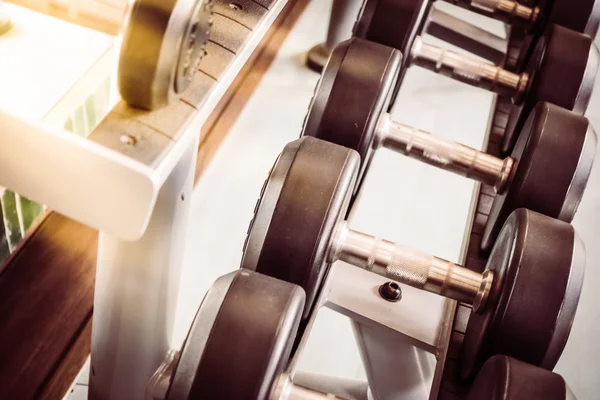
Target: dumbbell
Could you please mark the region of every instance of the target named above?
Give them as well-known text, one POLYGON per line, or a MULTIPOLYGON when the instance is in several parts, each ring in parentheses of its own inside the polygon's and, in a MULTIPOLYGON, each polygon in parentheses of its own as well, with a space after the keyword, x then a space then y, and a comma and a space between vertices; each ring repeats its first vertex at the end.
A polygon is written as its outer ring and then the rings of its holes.
POLYGON ((570 224, 524 209, 516 210, 507 220, 491 253, 485 272, 478 273, 456 264, 417 250, 350 229, 344 219, 360 167, 360 159, 356 151, 311 137, 304 137, 287 145, 276 162, 264 187, 248 232, 241 266, 301 286, 306 292, 305 319, 313 306, 328 266, 340 260, 401 283, 474 305, 465 335, 461 371, 464 377, 471 377, 485 360, 495 354, 504 354, 549 369, 557 363, 568 337, 580 295, 585 267, 585 247, 570 224))
POLYGON ((476 180, 494 187, 497 192, 482 240, 482 250, 489 250, 505 220, 515 209, 526 208, 569 222, 573 219, 587 183, 595 156, 597 139, 593 129, 586 118, 549 103, 540 103, 533 108, 510 157, 502 159, 393 121, 385 111, 388 107, 395 79, 400 69, 400 53, 395 49, 357 38, 341 43, 334 51, 318 85, 305 121, 303 135, 315 137, 348 147, 358 152, 362 162, 360 182, 377 148, 384 147, 432 165, 476 180))
MULTIPOLYGON (((489 17, 511 24, 523 25, 528 31, 543 30, 546 23, 553 23, 594 37, 598 29, 600 14, 600 2, 596 0, 580 0, 576 2, 569 0, 556 0, 540 1, 533 5, 526 5, 513 0, 443 0, 460 7, 468 9, 482 15, 489 17)), ((385 0, 366 0, 370 1, 387 1, 385 0)))
POLYGON ((539 368, 512 358, 500 355, 496 355, 489 359, 478 374, 469 392, 467 400, 575 400, 575 397, 566 383, 561 376, 545 369, 539 368))
MULTIPOLYGON (((520 62, 526 62, 540 36, 549 24, 555 24, 586 35, 592 38, 596 36, 600 15, 600 2, 593 0, 583 0, 575 4, 568 0, 542 1, 535 5, 523 5, 511 0, 445 0, 445 1, 471 10, 490 17, 510 22, 529 22, 527 27, 530 37, 521 51, 520 62)), ((432 8, 433 0, 365 0, 354 33, 359 36, 368 30, 382 40, 393 41, 400 44, 406 38, 410 43, 417 34, 428 31, 429 18, 428 9, 432 8), (395 38, 382 38, 388 34, 394 34, 395 38)), ((486 53, 480 54, 481 47, 470 47, 468 41, 466 49, 484 57, 486 53)), ((407 49, 400 48, 405 55, 412 42, 407 49)), ((524 28, 523 23, 514 29, 524 28)), ((443 35, 437 37, 444 39, 443 35)))
POLYGON ((285 371, 298 327, 305 299, 303 290, 298 286, 247 270, 238 270, 218 279, 205 296, 183 346, 168 389, 166 400, 192 400, 215 399, 240 400, 303 400, 336 399, 332 396, 322 394, 294 384, 285 371))
POLYGON ((184 92, 191 82, 199 66, 209 34, 212 11, 212 0, 194 0, 190 1, 180 0, 167 1, 159 0, 134 0, 130 6, 124 24, 118 71, 118 86, 122 98, 130 105, 150 110, 166 106, 184 92))
POLYGON ((427 44, 417 34, 425 5, 417 1, 400 2, 384 0, 380 3, 368 0, 355 28, 354 35, 359 37, 398 49, 403 53, 402 67, 392 98, 393 103, 407 67, 414 64, 476 87, 480 87, 511 98, 514 104, 511 111, 502 144, 502 151, 507 153, 511 150, 516 140, 515 133, 521 130, 530 111, 539 101, 546 101, 581 114, 586 111, 591 95, 600 58, 596 47, 590 37, 554 24, 549 25, 537 44, 522 73, 517 74, 475 59, 435 46, 427 44))

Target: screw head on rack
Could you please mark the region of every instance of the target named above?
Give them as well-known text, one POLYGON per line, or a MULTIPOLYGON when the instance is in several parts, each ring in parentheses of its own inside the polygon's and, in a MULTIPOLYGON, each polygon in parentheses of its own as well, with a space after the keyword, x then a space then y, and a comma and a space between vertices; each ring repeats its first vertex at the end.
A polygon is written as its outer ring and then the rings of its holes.
POLYGON ((402 297, 402 290, 398 283, 390 281, 385 283, 379 287, 379 293, 384 300, 391 302, 398 302, 402 297))

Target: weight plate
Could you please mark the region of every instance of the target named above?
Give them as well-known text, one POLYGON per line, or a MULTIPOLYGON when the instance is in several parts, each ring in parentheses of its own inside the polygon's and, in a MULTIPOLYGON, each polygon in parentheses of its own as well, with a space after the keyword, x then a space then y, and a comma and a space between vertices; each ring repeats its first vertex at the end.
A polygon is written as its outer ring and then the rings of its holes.
POLYGON ((496 195, 489 215, 482 242, 482 250, 489 250, 507 218, 517 208, 527 208, 551 217, 571 222, 576 211, 588 181, 596 151, 597 143, 596 135, 586 118, 549 103, 539 103, 533 110, 521 133, 511 156, 514 162, 513 171, 509 179, 507 190, 496 195))
POLYGON ((309 314, 326 270, 328 250, 336 228, 345 215, 359 168, 359 158, 355 151, 311 137, 304 137, 287 145, 272 170, 263 194, 260 199, 249 231, 241 266, 300 286, 305 290, 307 299, 303 317, 306 318, 309 314))
POLYGON ((165 106, 178 97, 189 85, 198 68, 199 62, 204 53, 204 47, 208 39, 211 17, 212 1, 208 0, 134 0, 131 5, 124 25, 118 71, 118 84, 122 98, 130 105, 150 110, 165 106))
POLYGON ((469 392, 467 400, 567 400, 567 386, 563 378, 559 375, 549 371, 517 360, 509 357, 497 355, 489 359, 478 374, 469 392))
POLYGON ((585 252, 583 244, 570 224, 521 208, 512 214, 505 224, 491 253, 486 267, 494 273, 491 291, 483 311, 471 315, 468 323, 463 346, 461 373, 463 378, 471 378, 491 355, 502 354, 548 369, 554 368, 567 341, 581 291, 585 266, 585 252))
POLYGON ((269 399, 274 386, 287 364, 304 304, 304 292, 297 286, 247 270, 239 270, 218 279, 206 295, 199 309, 182 349, 180 358, 173 374, 166 400, 228 399, 232 400, 259 399, 269 399))
POLYGON ((373 154, 377 128, 382 114, 388 109, 395 81, 400 69, 401 53, 393 48, 356 38, 340 44, 335 48, 318 85, 306 119, 303 135, 316 137, 357 151, 361 158, 362 166, 359 182, 373 154))
MULTIPOLYGON (((559 25, 572 30, 583 33, 593 38, 595 37, 598 30, 598 26, 600 21, 600 0, 579 0, 575 2, 571 0, 555 0, 547 6, 552 8, 548 13, 548 23, 559 25)), ((547 13, 544 9, 541 13, 547 13)))
POLYGON ((433 2, 429 0, 365 0, 362 7, 353 31, 354 36, 394 48, 400 50, 403 56, 402 65, 392 95, 390 105, 393 105, 409 63, 411 50, 415 39, 423 30, 431 6, 433 2))
POLYGON ((517 139, 518 133, 522 131, 527 117, 538 102, 545 101, 578 113, 582 114, 586 111, 594 84, 599 62, 598 51, 591 38, 587 36, 556 25, 550 25, 544 36, 539 41, 525 71, 529 76, 528 85, 522 99, 517 99, 515 105, 511 111, 503 139, 502 150, 504 154, 508 154, 512 149, 517 139))

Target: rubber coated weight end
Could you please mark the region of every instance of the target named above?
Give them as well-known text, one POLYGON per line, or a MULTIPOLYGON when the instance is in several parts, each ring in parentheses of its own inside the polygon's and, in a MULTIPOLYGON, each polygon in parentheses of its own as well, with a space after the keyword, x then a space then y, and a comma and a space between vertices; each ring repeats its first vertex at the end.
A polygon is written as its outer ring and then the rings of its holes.
POLYGON ((596 152, 597 139, 593 129, 585 117, 548 103, 539 103, 532 111, 519 137, 511 156, 514 162, 512 173, 508 182, 508 188, 503 192, 496 195, 489 215, 482 242, 482 250, 486 251, 491 248, 504 222, 513 211, 519 208, 526 208, 568 222, 572 221, 588 181, 596 152))
POLYGON ((165 106, 181 95, 189 85, 198 68, 199 62, 204 53, 204 47, 208 39, 211 21, 212 0, 195 0, 191 1, 175 0, 168 1, 160 0, 135 0, 130 7, 124 26, 118 72, 118 84, 122 98, 130 105, 150 110, 165 106))
POLYGON ((522 129, 530 112, 538 102, 545 101, 575 112, 579 114, 585 113, 589 102, 594 84, 599 62, 598 51, 591 38, 583 34, 555 25, 550 25, 545 34, 538 42, 525 70, 529 77, 528 86, 522 98, 517 100, 511 111, 503 139, 502 150, 504 154, 510 153, 517 139, 518 134, 522 129))
POLYGON ((365 0, 358 17, 354 30, 354 36, 365 39, 391 47, 400 50, 404 56, 408 57, 415 38, 421 31, 425 22, 428 10, 430 6, 430 0, 365 0))
POLYGON ((567 400, 567 386, 563 378, 559 375, 544 369, 504 356, 497 355, 489 359, 478 374, 469 392, 467 400, 567 400))
POLYGON ((518 209, 510 216, 503 228, 488 260, 487 269, 494 273, 492 287, 483 311, 470 316, 465 336, 461 364, 461 374, 463 378, 472 378, 488 358, 497 354, 503 354, 551 370, 561 355, 569 335, 582 288, 585 265, 585 250, 583 244, 570 224, 524 209, 518 209))
POLYGON ((403 65, 397 76, 396 84, 392 92, 390 105, 394 104, 410 60, 410 54, 415 38, 423 31, 430 8, 433 2, 429 0, 365 0, 354 28, 354 36, 394 48, 400 51, 403 56, 403 65))
POLYGON ((595 37, 598 30, 598 26, 600 21, 600 0, 579 0, 575 2, 571 0, 555 0, 548 5, 551 9, 547 22, 562 26, 575 31, 583 33, 593 38, 595 37))
POLYGON ((308 112, 303 131, 303 136, 311 136, 344 146, 357 151, 362 159, 363 172, 373 153, 377 128, 382 114, 388 109, 395 80, 400 70, 401 58, 400 52, 392 48, 357 38, 353 38, 338 45, 334 50, 324 70, 308 112))
POLYGON ((218 279, 203 300, 182 349, 166 398, 168 400, 222 399, 240 400, 249 399, 268 400, 277 380, 287 365, 304 304, 304 292, 297 286, 247 270, 239 270, 218 279))
POLYGON ((360 160, 357 153, 346 148, 311 137, 304 137, 287 145, 279 157, 271 172, 258 203, 248 232, 241 266, 300 286, 305 290, 307 299, 304 314, 305 319, 309 314, 327 269, 327 258, 334 232, 346 214, 358 172, 360 160))

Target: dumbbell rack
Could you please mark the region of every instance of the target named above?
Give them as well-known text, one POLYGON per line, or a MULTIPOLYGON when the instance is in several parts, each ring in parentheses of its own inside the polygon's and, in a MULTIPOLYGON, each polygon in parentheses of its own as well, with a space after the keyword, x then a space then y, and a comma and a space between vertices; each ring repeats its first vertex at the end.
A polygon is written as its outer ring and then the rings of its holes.
MULTIPOLYGON (((91 399, 104 397, 94 395, 94 390, 110 392, 111 399, 127 399, 142 398, 149 378, 169 355, 168 336, 173 317, 174 301, 178 283, 182 240, 185 230, 200 128, 286 2, 282 0, 261 0, 263 7, 248 8, 238 22, 236 16, 216 15, 206 56, 192 85, 181 101, 165 109, 153 112, 136 111, 121 102, 91 135, 89 141, 0 114, 1 125, 9 128, 0 133, 5 145, 0 150, 0 160, 11 160, 18 166, 4 176, 0 167, 0 183, 43 203, 64 214, 101 230, 99 248, 94 319, 103 323, 95 324, 91 387, 91 399), (38 143, 36 152, 30 153, 43 173, 34 179, 14 172, 31 172, 28 161, 11 158, 22 146, 38 143), (56 156, 72 161, 69 166, 56 171, 56 156), (76 165, 90 165, 84 174, 77 171, 76 165), (52 154, 45 152, 49 147, 55 150, 52 154), (143 285, 143 290, 130 290, 143 285), (116 350, 126 346, 126 352, 116 350)), ((432 318, 428 331, 427 350, 416 357, 426 358, 421 365, 430 365, 432 353, 436 353, 438 361, 434 371, 428 371, 434 380, 430 398, 452 398, 463 393, 460 386, 452 382, 456 345, 460 345, 461 328, 470 309, 458 305, 453 327, 448 319, 454 315, 454 302, 445 302, 441 319, 432 318)), ((331 278, 335 281, 323 302, 338 310, 349 303, 344 296, 355 270, 337 266, 331 278)), ((477 229, 484 221, 486 203, 489 211, 490 191, 483 186, 475 219, 469 250, 477 251, 477 229)), ((410 346, 393 347, 396 361, 407 363, 402 375, 407 382, 422 372, 410 368, 415 356, 410 346)), ((475 252, 472 257, 467 256, 467 265, 475 269, 482 263, 475 252)), ((506 103, 500 98, 495 109, 500 119, 506 103)), ((369 303, 361 303, 364 313, 374 312, 369 303)), ((381 301, 376 294, 367 293, 369 301, 381 301)), ((357 279, 353 282, 362 289, 370 286, 357 279)), ((216 1, 224 6, 221 13, 226 14, 228 2, 216 1)), ((491 144, 497 132, 491 124, 491 144)), ((397 338, 382 343, 392 346, 397 338)), ((392 317, 379 314, 381 320, 392 317)), ((159 399, 162 393, 150 393, 159 399)), ((416 332, 415 337, 423 337, 422 332, 416 332)))
MULTIPOLYGON (((447 347, 443 369, 437 373, 433 388, 437 387, 439 400, 454 400, 466 398, 469 387, 468 383, 460 380, 458 376, 458 364, 468 321, 472 311, 472 306, 464 303, 459 303, 455 310, 453 322, 447 336, 447 347)), ((474 209, 474 214, 469 235, 466 244, 466 253, 464 258, 465 266, 474 271, 481 272, 485 269, 487 259, 479 250, 484 229, 496 194, 493 187, 481 183, 474 209)), ((500 156, 500 148, 512 103, 508 97, 496 96, 493 104, 488 127, 487 138, 488 142, 486 152, 496 156, 500 156)), ((521 46, 521 37, 517 34, 509 35, 510 40, 508 44, 507 57, 516 54, 521 46)))

